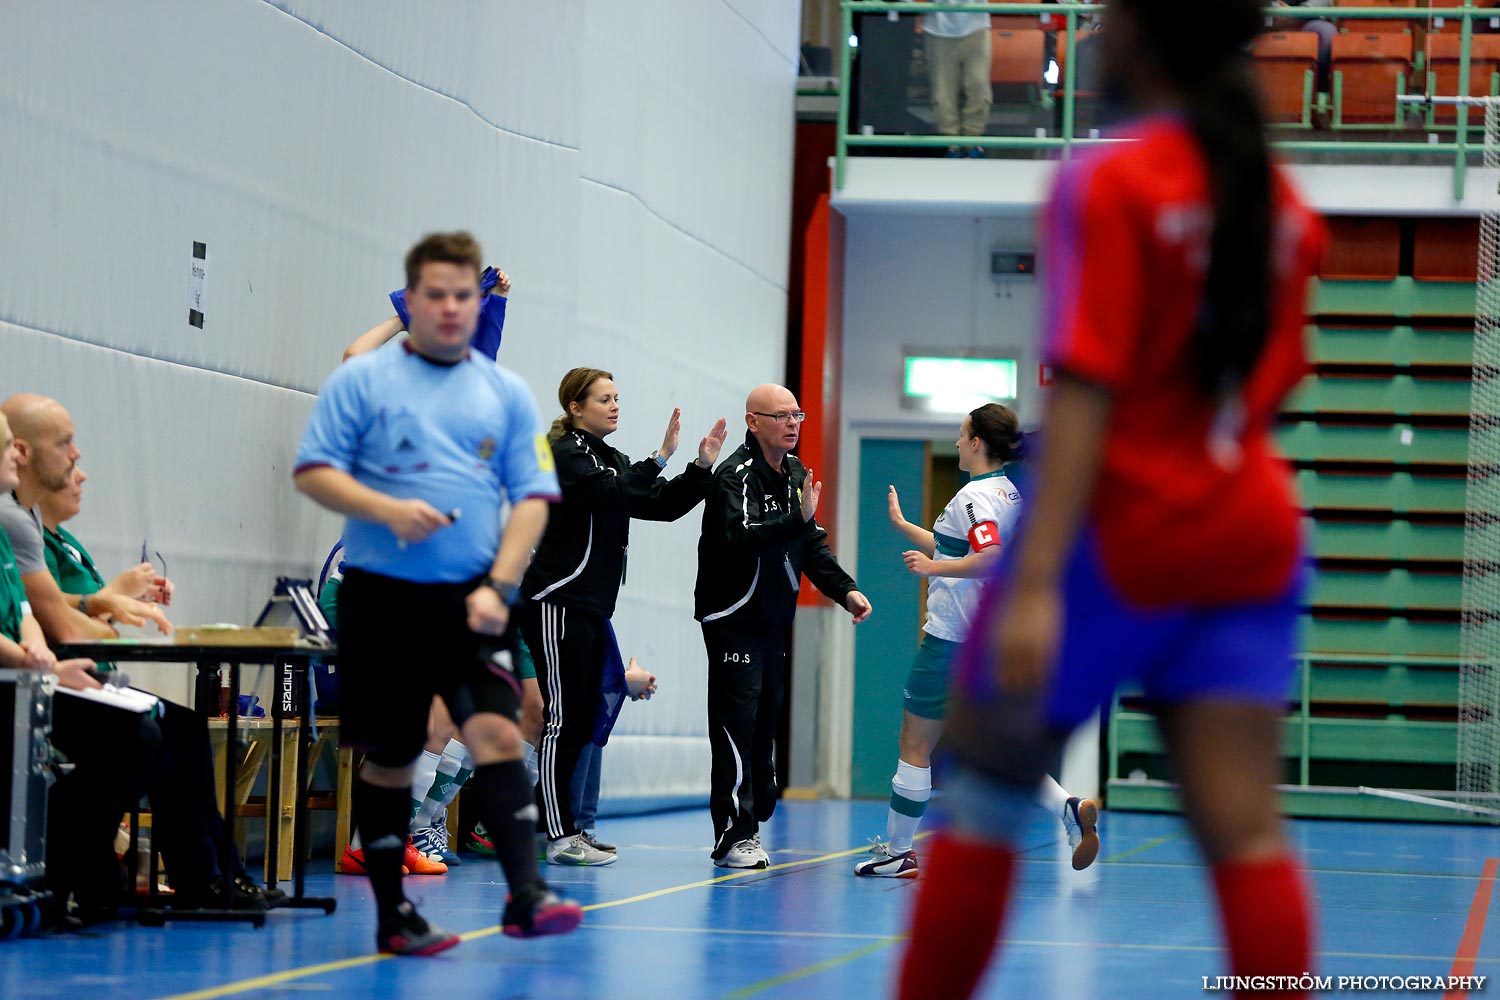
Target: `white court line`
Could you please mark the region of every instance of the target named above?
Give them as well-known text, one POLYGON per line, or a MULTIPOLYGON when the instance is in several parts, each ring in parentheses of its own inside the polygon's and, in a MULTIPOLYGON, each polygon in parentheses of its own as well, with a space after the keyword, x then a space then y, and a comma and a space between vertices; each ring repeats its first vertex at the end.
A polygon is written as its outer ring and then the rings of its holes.
MULTIPOLYGON (((1440 873, 1369 871, 1354 869, 1299 867, 1298 871, 1309 874, 1366 876, 1371 877, 1444 879, 1452 879, 1472 881, 1475 877, 1473 873, 1461 874, 1446 874, 1440 873)), ((1198 862, 1187 863, 1167 862, 1143 862, 1124 861, 1120 862, 1103 862, 1109 868, 1140 867, 1204 870, 1208 867, 1198 862)), ((1054 866, 1060 863, 1055 859, 1018 857, 1016 862, 1054 866)))

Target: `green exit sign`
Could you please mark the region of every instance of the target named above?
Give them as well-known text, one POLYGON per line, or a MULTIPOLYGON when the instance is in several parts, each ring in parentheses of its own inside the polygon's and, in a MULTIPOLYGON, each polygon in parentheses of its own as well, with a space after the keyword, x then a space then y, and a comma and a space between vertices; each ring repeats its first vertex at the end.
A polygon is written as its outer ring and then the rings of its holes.
POLYGON ((954 357, 914 357, 905 358, 905 394, 911 400, 926 400, 933 409, 964 411, 991 401, 1016 399, 1018 386, 1017 362, 1013 359, 954 357))

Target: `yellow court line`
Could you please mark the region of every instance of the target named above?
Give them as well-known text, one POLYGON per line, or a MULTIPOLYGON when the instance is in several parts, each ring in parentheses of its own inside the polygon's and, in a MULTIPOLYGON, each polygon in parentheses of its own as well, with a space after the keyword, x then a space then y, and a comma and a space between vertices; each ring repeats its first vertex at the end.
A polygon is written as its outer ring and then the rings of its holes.
POLYGON ((227 996, 255 989, 263 989, 296 979, 367 965, 395 957, 387 954, 376 954, 345 959, 268 975, 223 986, 174 995, 165 1000, 196 1000, 227 996))
MULTIPOLYGON (((726 994, 726 1000, 740 1000, 768 990, 851 962, 884 949, 894 943, 905 939, 905 934, 884 938, 843 955, 752 984, 739 990, 726 994)), ((1102 860, 1105 864, 1129 857, 1185 836, 1187 831, 1183 830, 1174 834, 1161 837, 1102 860)), ((1065 946, 1071 944, 1064 942, 1006 942, 1014 944, 1055 944, 1065 946)))
MULTIPOLYGON (((207 989, 172 995, 161 1000, 210 1000, 274 986, 297 979, 368 965, 391 959, 397 956, 377 953, 279 972, 207 989)), ((601 910, 654 899, 677 893, 776 871, 808 866, 866 853, 870 850, 865 846, 805 859, 777 864, 764 869, 745 869, 714 878, 662 889, 621 899, 592 904, 583 907, 585 912, 601 910)), ((470 941, 500 933, 500 926, 491 926, 460 935, 461 940, 470 941)))
POLYGON ((725 995, 727 1000, 739 1000, 765 991, 851 962, 886 948, 893 943, 903 940, 905 936, 890 936, 840 956, 755 983, 725 995))
POLYGON ((1187 835, 1188 830, 1184 829, 1176 833, 1154 839, 1129 850, 1115 854, 1103 859, 1101 863, 1112 863, 1141 853, 1163 844, 1177 840, 1187 835))

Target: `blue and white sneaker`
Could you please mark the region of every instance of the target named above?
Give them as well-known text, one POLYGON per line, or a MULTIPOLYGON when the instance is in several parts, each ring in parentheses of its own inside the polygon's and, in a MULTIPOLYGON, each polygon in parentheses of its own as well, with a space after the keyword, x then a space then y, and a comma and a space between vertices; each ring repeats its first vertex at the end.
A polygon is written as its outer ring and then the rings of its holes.
POLYGON ((1098 807, 1093 800, 1070 797, 1063 808, 1061 818, 1066 831, 1069 845, 1073 849, 1072 866, 1074 870, 1084 870, 1094 862, 1100 849, 1100 841, 1097 833, 1098 807))
POLYGON ((440 856, 450 867, 462 864, 462 862, 457 853, 453 849, 450 843, 447 821, 447 811, 445 807, 435 819, 433 829, 434 833, 433 842, 437 848, 440 856))
POLYGON ((412 844, 419 853, 435 860, 439 860, 448 865, 455 863, 448 859, 454 856, 447 849, 446 827, 435 826, 419 829, 412 834, 412 844))
POLYGON ((918 877, 918 861, 914 850, 909 850, 903 853, 893 853, 886 842, 877 842, 871 849, 872 858, 857 863, 854 867, 855 874, 859 876, 869 876, 913 879, 918 877))

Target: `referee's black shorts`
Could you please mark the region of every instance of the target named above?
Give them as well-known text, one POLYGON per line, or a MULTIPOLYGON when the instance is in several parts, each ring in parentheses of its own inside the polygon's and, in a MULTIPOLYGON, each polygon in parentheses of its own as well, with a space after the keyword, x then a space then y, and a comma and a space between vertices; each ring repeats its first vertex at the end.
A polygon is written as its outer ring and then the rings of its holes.
POLYGON ((479 581, 459 583, 419 583, 348 568, 338 593, 339 659, 342 691, 340 725, 342 743, 369 752, 371 759, 381 766, 400 767, 416 759, 426 742, 429 709, 433 695, 442 697, 455 723, 461 727, 471 716, 485 711, 516 720, 520 703, 519 663, 513 626, 502 636, 481 636, 468 629, 466 599, 479 581))

